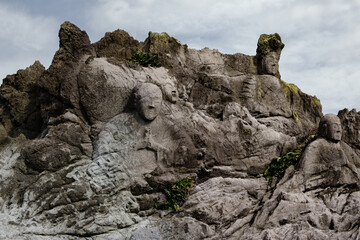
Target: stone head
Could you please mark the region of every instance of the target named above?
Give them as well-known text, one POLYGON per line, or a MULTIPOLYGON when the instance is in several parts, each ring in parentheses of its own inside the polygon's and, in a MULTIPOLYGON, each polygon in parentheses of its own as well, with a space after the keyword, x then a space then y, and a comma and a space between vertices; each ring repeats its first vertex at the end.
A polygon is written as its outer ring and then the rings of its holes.
POLYGON ((164 89, 166 100, 170 101, 172 103, 176 103, 178 100, 178 92, 176 88, 176 87, 171 84, 166 84, 164 87, 164 89))
POLYGON ((140 116, 146 120, 152 121, 153 120, 157 117, 161 109, 162 103, 162 92, 160 88, 154 84, 150 83, 141 83, 135 87, 133 91, 136 104, 136 109, 140 116))
POLYGON ((325 114, 327 115, 323 116, 321 120, 320 120, 318 133, 319 137, 322 137, 330 140, 336 142, 340 141, 342 136, 342 129, 340 120, 338 116, 334 114, 325 114))
POLYGON ((263 57, 261 62, 262 68, 262 72, 265 74, 273 75, 275 76, 278 72, 279 65, 278 62, 279 62, 278 55, 276 52, 272 51, 263 57))

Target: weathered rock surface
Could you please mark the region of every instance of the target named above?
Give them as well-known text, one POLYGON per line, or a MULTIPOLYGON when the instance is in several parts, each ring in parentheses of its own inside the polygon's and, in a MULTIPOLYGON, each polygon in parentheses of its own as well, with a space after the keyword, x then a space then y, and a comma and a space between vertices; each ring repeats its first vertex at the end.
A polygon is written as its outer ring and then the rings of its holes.
POLYGON ((5 128, 9 135, 15 137, 22 133, 31 138, 35 138, 41 129, 42 125, 42 120, 38 100, 39 93, 35 85, 37 80, 41 77, 45 70, 45 68, 37 60, 33 65, 24 70, 19 70, 16 75, 7 76, 4 80, 0 92, 1 103, 0 107, 0 111, 3 127, 0 128, 5 128))
POLYGON ((278 34, 264 35, 260 37, 256 56, 222 54, 216 50, 205 49, 199 50, 190 49, 165 33, 150 33, 145 42, 139 42, 120 29, 106 35, 99 42, 91 44, 86 33, 69 22, 64 22, 59 31, 60 46, 49 69, 45 70, 39 62, 5 79, 0 90, 0 239, 7 239, 228 239, 358 239, 360 235, 360 174, 359 112, 344 110, 338 113, 340 118, 335 127, 343 128, 342 136, 333 129, 334 137, 328 137, 321 126, 317 139, 306 144, 299 164, 287 169, 283 178, 275 178, 270 185, 264 177, 264 172, 273 159, 300 147, 310 135, 316 134, 322 114, 320 100, 302 92, 295 86, 281 80, 278 65, 283 44, 278 34), (164 189, 184 178, 192 178, 196 183, 178 211, 166 210, 167 200, 164 189), (154 55, 161 67, 142 66, 128 59, 140 51, 154 55))

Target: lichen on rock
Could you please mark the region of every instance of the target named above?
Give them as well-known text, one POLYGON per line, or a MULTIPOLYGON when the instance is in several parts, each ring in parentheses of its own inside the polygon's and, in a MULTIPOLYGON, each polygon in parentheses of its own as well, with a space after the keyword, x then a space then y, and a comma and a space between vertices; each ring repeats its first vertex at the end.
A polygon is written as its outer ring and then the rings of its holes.
POLYGON ((288 97, 290 97, 291 94, 298 94, 299 90, 299 88, 294 84, 289 84, 284 81, 281 80, 281 82, 285 96, 288 97))
POLYGON ((276 33, 272 34, 261 34, 257 44, 257 54, 260 55, 264 56, 270 53, 271 51, 275 51, 276 52, 280 51, 284 48, 285 44, 283 43, 282 43, 280 35, 276 33))
POLYGON ((172 52, 177 51, 177 50, 181 45, 181 43, 177 40, 175 38, 171 37, 166 33, 165 32, 161 33, 149 32, 148 37, 145 41, 143 47, 145 51, 153 53, 164 52, 172 52))

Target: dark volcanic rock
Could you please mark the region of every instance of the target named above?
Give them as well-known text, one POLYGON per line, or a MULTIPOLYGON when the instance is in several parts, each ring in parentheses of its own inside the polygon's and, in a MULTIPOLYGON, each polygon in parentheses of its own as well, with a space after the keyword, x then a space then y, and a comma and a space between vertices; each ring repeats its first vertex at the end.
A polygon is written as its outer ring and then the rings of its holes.
POLYGON ((357 239, 359 234, 360 185, 359 174, 359 112, 343 110, 339 114, 340 120, 334 115, 322 117, 320 101, 281 79, 277 66, 284 46, 278 34, 260 35, 256 56, 222 54, 218 51, 205 48, 201 50, 191 49, 166 33, 151 33, 142 44, 121 29, 107 34, 99 42, 91 44, 86 33, 71 23, 65 22, 59 30, 60 45, 48 70, 38 63, 5 79, 0 90, 0 239, 246 239, 357 239), (274 159, 298 148, 303 150, 299 164, 287 168, 283 178, 275 177, 270 185, 264 177, 264 172, 274 159), (157 62, 151 67, 145 67, 130 60, 134 53, 157 62), (187 197, 183 190, 180 200, 169 199, 170 193, 180 191, 190 179, 194 181, 187 197), (311 136, 318 133, 318 138, 311 136))
POLYGON ((129 35, 128 33, 123 30, 117 30, 113 32, 107 32, 103 38, 99 41, 94 44, 95 49, 98 57, 114 58, 118 60, 125 60, 131 57, 133 53, 139 50, 140 43, 129 35))
POLYGON ((339 117, 341 121, 343 128, 343 134, 342 138, 344 142, 345 142, 354 148, 358 150, 360 150, 360 113, 358 112, 354 109, 350 111, 347 109, 343 109, 345 110, 339 111, 339 117))
POLYGON ((35 82, 41 77, 45 70, 45 68, 37 60, 33 65, 24 70, 19 70, 15 75, 9 75, 4 79, 0 89, 0 114, 3 125, 7 132, 12 136, 16 136, 23 132, 27 137, 32 138, 37 136, 41 130, 42 124, 42 119, 38 99, 39 92, 35 82))
POLYGON ((59 33, 60 42, 59 49, 55 54, 52 64, 42 77, 38 79, 38 86, 49 94, 58 99, 67 105, 79 109, 79 93, 77 81, 77 76, 81 67, 90 56, 95 56, 95 52, 93 47, 90 43, 89 38, 85 31, 81 31, 78 27, 68 22, 64 22, 61 26, 59 33))

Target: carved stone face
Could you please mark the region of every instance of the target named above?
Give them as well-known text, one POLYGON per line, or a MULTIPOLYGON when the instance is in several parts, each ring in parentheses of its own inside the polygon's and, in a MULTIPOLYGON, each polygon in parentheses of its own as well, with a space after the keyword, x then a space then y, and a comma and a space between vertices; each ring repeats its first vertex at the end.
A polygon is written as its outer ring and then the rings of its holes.
POLYGON ((143 83, 135 87, 134 92, 136 103, 136 107, 138 112, 140 116, 146 120, 152 121, 153 120, 157 117, 161 109, 162 103, 162 93, 159 87, 151 83, 143 83))
POLYGON ((326 114, 321 120, 319 126, 319 136, 323 137, 336 142, 340 141, 342 136, 342 129, 340 119, 334 114, 326 114))
POLYGON ((277 56, 275 52, 271 52, 263 58, 262 63, 262 67, 265 74, 276 75, 278 71, 278 66, 279 68, 277 56))
POLYGON ((172 85, 168 84, 164 86, 165 95, 166 99, 172 103, 176 103, 178 100, 178 93, 177 88, 172 85))

